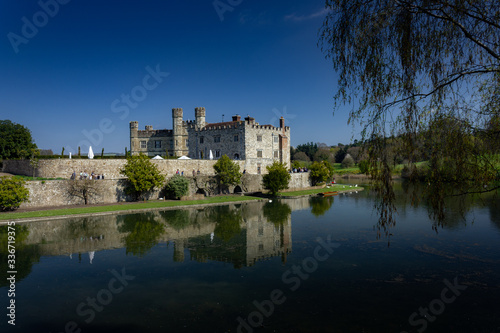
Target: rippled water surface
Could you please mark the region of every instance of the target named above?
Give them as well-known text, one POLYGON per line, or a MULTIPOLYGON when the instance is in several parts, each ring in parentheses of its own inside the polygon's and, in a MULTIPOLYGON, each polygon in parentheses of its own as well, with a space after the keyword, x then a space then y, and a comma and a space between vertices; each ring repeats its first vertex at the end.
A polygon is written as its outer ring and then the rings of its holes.
POLYGON ((392 236, 377 238, 377 217, 373 210, 373 196, 367 191, 326 198, 288 199, 191 209, 56 220, 44 222, 17 224, 15 312, 15 326, 7 324, 8 281, 6 226, 2 226, 1 270, 0 298, 3 311, 0 332, 148 332, 489 332, 500 332, 500 200, 490 196, 478 204, 469 205, 464 220, 458 212, 461 202, 452 205, 445 220, 438 224, 430 219, 425 205, 412 206, 399 188, 397 225, 389 231, 392 236))

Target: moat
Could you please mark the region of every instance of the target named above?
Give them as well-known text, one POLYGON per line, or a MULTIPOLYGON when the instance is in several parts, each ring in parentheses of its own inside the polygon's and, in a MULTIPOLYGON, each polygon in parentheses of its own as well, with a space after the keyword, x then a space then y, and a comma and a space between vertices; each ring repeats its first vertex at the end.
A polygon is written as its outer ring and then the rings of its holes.
MULTIPOLYGON (((430 220, 426 205, 411 206, 402 188, 397 189, 398 222, 390 231, 391 236, 377 238, 373 196, 369 190, 326 198, 310 197, 135 214, 66 219, 16 225, 16 326, 8 325, 5 313, 0 324, 0 332, 112 332, 450 332, 500 332, 500 206, 498 197, 486 196, 481 204, 470 204, 463 220, 457 210, 461 204, 458 200, 438 227, 430 220)), ((5 312, 9 287, 7 279, 6 227, 2 226, 0 301, 5 312)))

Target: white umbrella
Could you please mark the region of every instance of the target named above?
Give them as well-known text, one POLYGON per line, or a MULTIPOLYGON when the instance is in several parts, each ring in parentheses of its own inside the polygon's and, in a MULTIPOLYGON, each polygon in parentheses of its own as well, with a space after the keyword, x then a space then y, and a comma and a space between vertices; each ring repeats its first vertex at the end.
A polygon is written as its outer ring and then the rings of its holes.
POLYGON ((72 157, 72 153, 70 151, 69 155, 69 159, 73 158, 72 157))
POLYGON ((91 146, 90 145, 88 153, 88 157, 89 159, 93 159, 94 158, 94 154, 91 146))
POLYGON ((182 156, 177 159, 184 160, 188 160, 192 159, 186 156, 182 156))
POLYGON ((209 159, 212 160, 213 160, 213 154, 211 149, 209 152, 209 159))
POLYGON ((163 160, 163 158, 161 156, 157 155, 151 159, 156 160, 163 160))

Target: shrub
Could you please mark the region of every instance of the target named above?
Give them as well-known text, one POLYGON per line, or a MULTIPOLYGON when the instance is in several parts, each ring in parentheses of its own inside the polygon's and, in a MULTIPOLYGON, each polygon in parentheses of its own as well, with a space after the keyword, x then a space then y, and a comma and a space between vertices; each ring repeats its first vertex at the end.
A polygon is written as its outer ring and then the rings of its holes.
POLYGON ((271 165, 266 167, 269 173, 263 176, 263 182, 264 188, 270 190, 272 196, 274 196, 281 190, 287 189, 291 176, 288 171, 285 164, 276 161, 271 165))
POLYGON ((20 204, 28 201, 29 197, 29 190, 25 186, 25 181, 20 179, 15 179, 8 177, 4 176, 0 178, 0 210, 4 211, 13 210, 19 208, 20 204))
POLYGON ((347 154, 344 158, 341 164, 343 168, 350 168, 354 167, 355 163, 354 160, 350 154, 347 154))
POLYGON ((165 195, 169 198, 174 199, 178 199, 183 196, 189 193, 189 183, 188 179, 179 175, 174 175, 169 181, 166 186, 165 189, 165 195))

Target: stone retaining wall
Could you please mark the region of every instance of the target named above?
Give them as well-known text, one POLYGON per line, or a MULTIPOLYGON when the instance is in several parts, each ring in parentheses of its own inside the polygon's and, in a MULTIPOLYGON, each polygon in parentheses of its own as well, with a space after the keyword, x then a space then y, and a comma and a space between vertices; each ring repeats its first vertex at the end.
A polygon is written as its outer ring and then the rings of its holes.
MULTIPOLYGON (((30 202, 21 204, 21 208, 54 206, 77 205, 84 204, 84 198, 69 195, 68 188, 69 180, 51 180, 47 181, 29 181, 26 185, 30 192, 30 202)), ((106 179, 104 180, 95 180, 95 184, 99 187, 99 194, 90 198, 89 203, 91 204, 114 203, 128 201, 133 199, 125 193, 126 179, 106 179)), ((214 195, 219 193, 218 183, 216 177, 200 175, 195 177, 187 176, 190 182, 189 191, 189 196, 193 196, 196 194, 209 195, 214 195)), ((263 190, 262 183, 262 175, 256 175, 244 174, 240 184, 236 186, 230 186, 225 190, 229 193, 248 192, 258 192, 263 190)), ((307 173, 301 174, 291 174, 290 189, 297 189, 306 188, 310 186, 309 178, 307 173)), ((163 190, 156 190, 149 193, 147 199, 155 200, 164 197, 163 190)))

